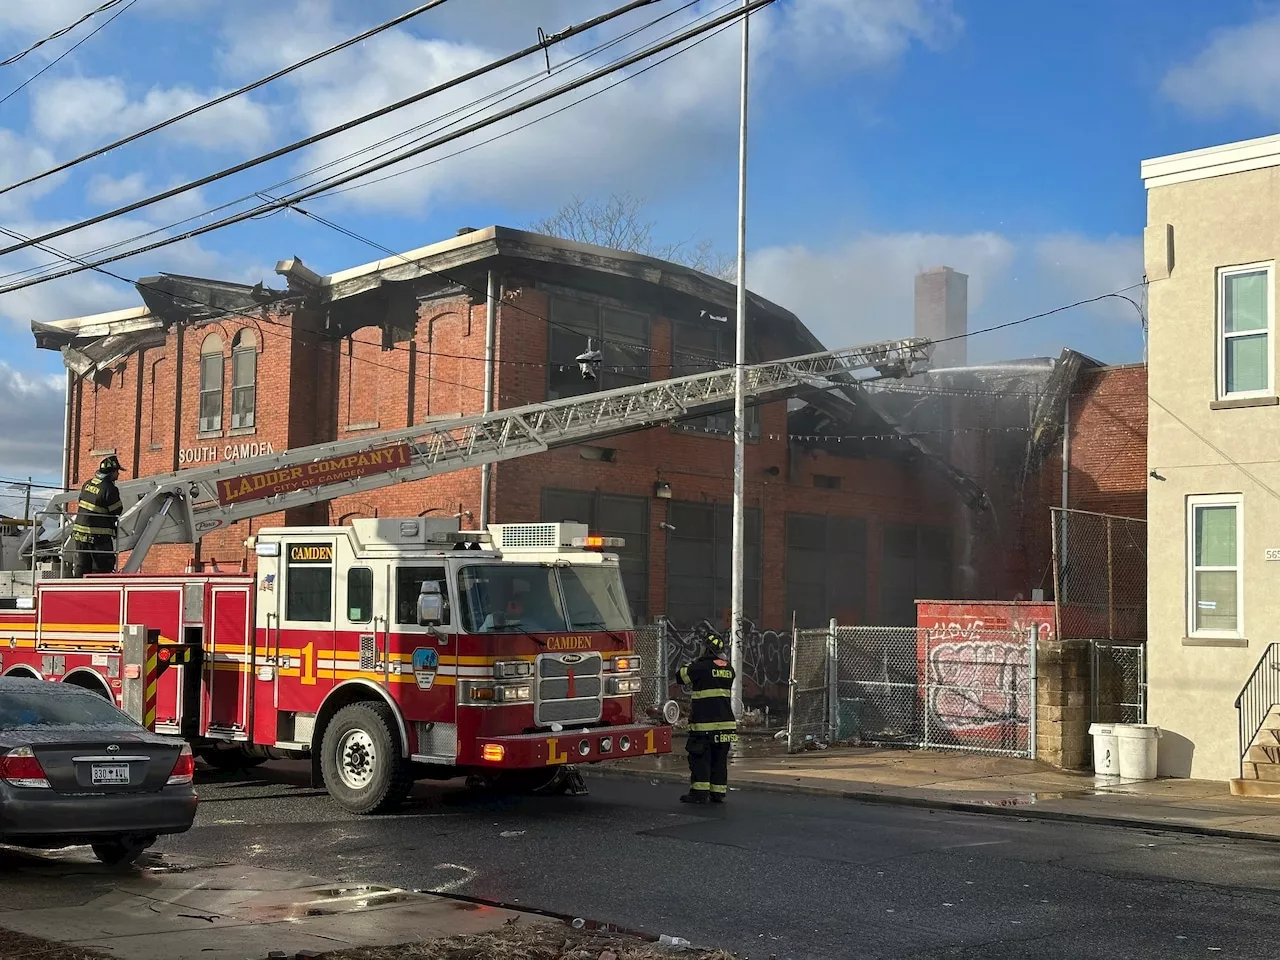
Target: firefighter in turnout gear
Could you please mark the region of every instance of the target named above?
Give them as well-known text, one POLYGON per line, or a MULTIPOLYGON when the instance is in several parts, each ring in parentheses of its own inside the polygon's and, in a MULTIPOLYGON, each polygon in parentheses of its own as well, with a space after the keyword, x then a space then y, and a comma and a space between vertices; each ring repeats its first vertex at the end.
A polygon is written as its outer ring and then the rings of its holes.
POLYGON ((72 576, 79 579, 90 573, 109 573, 114 571, 117 557, 115 540, 122 503, 116 483, 122 466, 116 456, 112 455, 102 459, 98 471, 82 486, 72 526, 74 555, 72 576))
POLYGON ((691 779, 690 791, 680 797, 681 801, 689 803, 724 802, 728 789, 728 761, 731 744, 736 740, 736 721, 732 706, 732 690, 735 673, 727 657, 725 639, 705 620, 698 630, 702 637, 703 649, 701 656, 681 668, 676 675, 680 683, 691 688, 692 708, 688 731, 687 748, 691 779))

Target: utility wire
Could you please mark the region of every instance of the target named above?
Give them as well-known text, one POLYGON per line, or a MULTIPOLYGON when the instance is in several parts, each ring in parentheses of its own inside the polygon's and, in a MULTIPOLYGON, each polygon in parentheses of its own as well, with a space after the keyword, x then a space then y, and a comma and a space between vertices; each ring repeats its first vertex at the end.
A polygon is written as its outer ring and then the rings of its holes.
MULTIPOLYGON (((83 265, 0 287, 0 294, 11 292, 157 249, 218 230, 288 206, 383 169, 516 115, 563 94, 594 82, 658 53, 713 30, 776 1, 774 0, 752 0, 748 5, 685 31, 671 39, 635 52, 613 64, 598 69, 504 110, 394 156, 329 179, 328 183, 317 184, 296 192, 292 196, 248 210, 126 252, 99 259, 83 265)), ((78 225, 30 241, 38 242, 102 220, 96 218, 78 225)), ((31 245, 26 243, 0 252, 4 253, 31 245)), ((636 0, 638 4, 652 0, 636 0)))
POLYGON ((119 5, 124 0, 107 0, 96 8, 88 12, 71 24, 56 31, 45 38, 37 41, 30 46, 20 52, 0 61, 0 67, 9 66, 17 62, 49 42, 53 41, 69 33, 82 24, 99 14, 119 5))
MULTIPOLYGON (((545 81, 549 76, 563 72, 575 65, 635 36, 697 4, 701 0, 690 0, 684 5, 630 31, 578 54, 555 68, 551 74, 544 73, 541 69, 525 78, 418 125, 331 161, 283 180, 264 189, 224 203, 211 209, 176 222, 82 253, 80 257, 92 257, 200 220, 249 200, 317 174, 457 115, 475 116, 486 101, 503 102, 515 94, 510 93, 545 81)), ((42 275, 57 267, 58 263, 47 263, 0 275, 0 281, 21 277, 42 275)), ((730 1, 697 19, 704 19, 726 8, 737 0, 730 1)), ((502 137, 500 136, 449 155, 446 159, 502 137)), ((674 36, 675 31, 662 36, 674 36)), ((531 124, 526 124, 516 129, 523 129, 531 124)), ((419 138, 408 143, 420 142, 419 138)), ((68 259, 62 256, 59 262, 68 259)))
MULTIPOLYGON (((322 59, 393 28, 447 2, 447 0, 432 0, 405 13, 266 76, 143 129, 37 174, 0 189, 1 195, 56 174, 95 158, 273 82, 322 59)), ((112 0, 99 10, 115 5, 122 0, 112 0)), ((4 61, 1 66, 12 61, 4 61)))
POLYGON ((28 242, 11 245, 0 250, 0 256, 17 252, 39 242, 45 242, 147 207, 260 165, 348 131, 492 72, 625 14, 660 0, 632 0, 619 8, 550 36, 520 50, 395 102, 297 141, 208 175, 78 222, 50 231, 28 242))
POLYGON ((0 105, 6 102, 72 53, 83 44, 96 35, 135 4, 138 0, 129 0, 125 4, 97 27, 16 87, 0 99, 0 105))

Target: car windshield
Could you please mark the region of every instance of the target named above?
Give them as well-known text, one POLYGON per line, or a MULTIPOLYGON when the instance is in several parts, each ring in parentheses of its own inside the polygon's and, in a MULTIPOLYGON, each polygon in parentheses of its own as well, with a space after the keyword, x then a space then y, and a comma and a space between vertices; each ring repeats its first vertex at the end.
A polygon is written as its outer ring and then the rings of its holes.
POLYGON ((620 574, 616 568, 601 566, 561 566, 558 571, 567 609, 570 628, 588 630, 630 630, 633 626, 620 574))
POLYGON ((137 726, 128 716, 101 697, 89 694, 76 695, 59 692, 0 692, 0 731, 7 731, 38 728, 76 728, 129 729, 137 726))
POLYGON ((538 633, 564 631, 567 627, 555 578, 555 569, 550 566, 527 564, 478 564, 462 567, 458 579, 465 630, 469 633, 538 633))

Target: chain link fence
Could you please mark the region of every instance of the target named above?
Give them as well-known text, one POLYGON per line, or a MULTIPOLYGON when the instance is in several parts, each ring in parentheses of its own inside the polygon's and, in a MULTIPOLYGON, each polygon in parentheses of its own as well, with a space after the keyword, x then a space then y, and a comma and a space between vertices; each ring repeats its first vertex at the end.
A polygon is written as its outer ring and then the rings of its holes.
POLYGON ((1146 722, 1146 643, 1136 642, 1116 642, 1099 640, 1091 644, 1091 722, 1138 724, 1146 722))
POLYGON ((633 698, 636 719, 643 719, 651 710, 659 709, 667 699, 670 682, 667 670, 667 652, 666 637, 668 625, 664 618, 659 618, 657 623, 637 626, 634 631, 634 651, 641 659, 641 691, 633 698))
POLYGON ((1059 638, 1066 639, 1142 640, 1146 637, 1147 552, 1147 530, 1145 520, 1053 507, 1053 557, 1059 638))
POLYGON ((839 626, 833 623, 828 630, 799 631, 794 635, 788 747, 794 752, 812 744, 829 742, 955 750, 1025 757, 1033 757, 1035 738, 1034 646, 1024 631, 985 628, 979 623, 964 631, 926 630, 910 627, 839 626))

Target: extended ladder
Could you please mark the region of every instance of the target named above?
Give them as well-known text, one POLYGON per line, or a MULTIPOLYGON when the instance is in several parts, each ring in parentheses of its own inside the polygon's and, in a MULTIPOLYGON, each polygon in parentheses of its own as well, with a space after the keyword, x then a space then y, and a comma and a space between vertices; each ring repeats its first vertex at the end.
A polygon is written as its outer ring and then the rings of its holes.
MULTIPOLYGON (((123 572, 136 572, 154 543, 196 543, 204 535, 242 520, 352 494, 527 455, 687 418, 734 401, 736 372, 730 368, 463 417, 440 420, 345 441, 328 442, 264 456, 140 478, 118 484, 124 508, 118 527, 117 550, 132 550, 123 572)), ((907 376, 921 371, 927 362, 930 342, 918 337, 758 363, 745 367, 747 397, 758 399, 807 387, 829 388, 857 380, 907 376)), ((58 553, 68 535, 78 493, 72 491, 51 497, 45 512, 59 519, 57 533, 39 542, 38 554, 58 553)), ((24 554, 34 534, 23 545, 24 554)))

